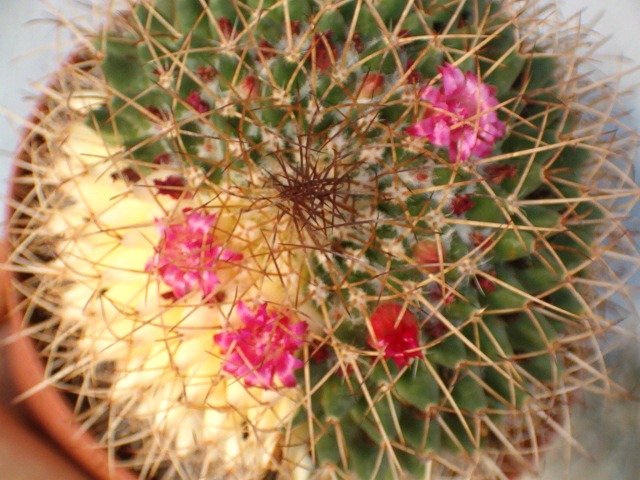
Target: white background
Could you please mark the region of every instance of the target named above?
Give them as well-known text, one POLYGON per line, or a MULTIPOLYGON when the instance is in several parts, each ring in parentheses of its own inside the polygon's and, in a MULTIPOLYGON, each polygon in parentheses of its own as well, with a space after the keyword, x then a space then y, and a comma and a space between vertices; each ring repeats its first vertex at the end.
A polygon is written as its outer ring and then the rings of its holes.
MULTIPOLYGON (((63 51, 69 48, 69 43, 57 31, 55 10, 69 16, 97 17, 87 6, 91 1, 78 2, 74 0, 49 0, 46 5, 39 0, 0 0, 0 192, 4 192, 13 150, 17 144, 21 119, 27 116, 37 92, 33 84, 46 80, 47 73, 52 72, 64 57, 63 51)), ((581 459, 567 477, 585 480, 638 480, 639 461, 633 462, 640 449, 640 422, 637 404, 624 409, 605 410, 595 414, 580 414, 576 427, 576 436, 588 439, 585 446, 594 454, 594 461, 581 459)), ((600 64, 601 70, 610 73, 640 65, 640 0, 563 0, 559 6, 565 19, 584 9, 581 24, 591 26, 596 19, 595 30, 610 39, 600 51, 610 57, 608 61, 600 64), (621 68, 619 59, 624 55, 630 62, 621 68)), ((627 99, 624 104, 634 111, 634 123, 640 126, 640 88, 627 99)), ((557 480, 565 476, 552 462, 545 475, 546 480, 557 480)), ((625 86, 630 87, 640 83, 640 72, 635 72, 626 79, 625 86)), ((94 0, 104 6, 108 0, 94 0)))

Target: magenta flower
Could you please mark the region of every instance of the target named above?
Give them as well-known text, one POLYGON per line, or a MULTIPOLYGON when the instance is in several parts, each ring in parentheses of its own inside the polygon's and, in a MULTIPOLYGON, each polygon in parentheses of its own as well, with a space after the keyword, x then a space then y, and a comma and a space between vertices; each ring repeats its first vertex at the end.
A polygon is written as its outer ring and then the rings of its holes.
POLYGON ((423 356, 419 347, 418 334, 418 327, 414 315, 398 303, 387 303, 378 306, 372 314, 370 321, 373 332, 373 336, 368 339, 369 346, 383 352, 384 358, 393 360, 399 368, 408 365, 411 358, 423 356))
POLYGON ((442 87, 429 86, 423 89, 420 97, 431 104, 423 120, 411 126, 404 131, 409 135, 423 137, 435 145, 448 148, 451 161, 467 161, 471 155, 481 158, 491 155, 496 141, 504 137, 505 131, 505 124, 497 118, 496 108, 499 103, 495 96, 496 88, 480 81, 476 75, 469 72, 465 74, 458 68, 448 63, 438 69, 442 76, 442 87))
POLYGON ((289 317, 281 313, 267 311, 267 304, 263 303, 255 313, 242 302, 238 302, 237 307, 238 314, 245 327, 220 333, 214 336, 214 341, 226 356, 223 367, 224 371, 244 381, 247 386, 254 386, 267 389, 276 387, 276 375, 285 387, 295 387, 296 381, 293 371, 303 366, 304 362, 294 356, 304 341, 304 335, 308 325, 304 322, 292 323, 289 317))
POLYGON ((229 262, 237 262, 243 258, 242 254, 216 245, 216 239, 211 231, 216 219, 216 215, 208 215, 187 209, 184 214, 184 222, 177 224, 164 225, 160 223, 161 239, 155 254, 146 265, 146 271, 158 271, 163 282, 172 288, 173 294, 178 299, 195 290, 199 289, 205 297, 209 297, 220 282, 215 270, 220 263, 229 262))

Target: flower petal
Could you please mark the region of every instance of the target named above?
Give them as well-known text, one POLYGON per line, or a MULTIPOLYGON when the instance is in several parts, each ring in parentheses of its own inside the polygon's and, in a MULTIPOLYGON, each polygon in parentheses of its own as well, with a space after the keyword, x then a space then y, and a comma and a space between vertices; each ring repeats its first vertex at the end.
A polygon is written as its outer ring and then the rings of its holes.
POLYGON ((237 302, 236 312, 244 326, 235 330, 229 330, 214 336, 214 341, 226 356, 223 367, 224 371, 240 379, 247 385, 268 389, 277 387, 278 383, 286 387, 294 387, 296 382, 294 372, 305 364, 294 356, 304 342, 304 335, 308 324, 301 322, 291 325, 289 317, 279 312, 269 312, 266 303, 261 304, 255 312, 242 302, 237 302))
POLYGON ((497 141, 504 137, 506 128, 504 123, 499 120, 495 110, 499 104, 495 95, 496 87, 482 83, 474 73, 470 72, 463 74, 461 70, 449 63, 439 67, 442 78, 442 87, 425 87, 420 95, 422 99, 431 103, 432 107, 428 110, 425 118, 404 130, 407 135, 425 138, 435 145, 449 148, 449 161, 466 161, 472 156, 482 158, 490 155, 497 141))

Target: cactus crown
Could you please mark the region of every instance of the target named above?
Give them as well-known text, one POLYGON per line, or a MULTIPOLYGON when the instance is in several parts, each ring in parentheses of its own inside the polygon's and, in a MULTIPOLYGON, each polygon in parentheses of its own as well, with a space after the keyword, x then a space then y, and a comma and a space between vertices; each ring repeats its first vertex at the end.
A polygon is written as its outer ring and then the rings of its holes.
POLYGON ((323 472, 358 478, 508 478, 534 464, 551 431, 559 431, 567 398, 585 383, 608 382, 592 339, 609 324, 600 316, 629 246, 618 236, 620 221, 636 198, 635 187, 619 163, 630 137, 604 138, 609 113, 599 113, 598 104, 611 98, 596 85, 585 85, 573 67, 574 57, 545 50, 563 36, 540 29, 534 4, 485 0, 231 0, 145 0, 134 3, 95 36, 93 58, 71 62, 59 87, 60 98, 71 88, 72 113, 53 98, 42 124, 53 140, 43 156, 32 153, 31 182, 44 194, 18 213, 32 222, 23 232, 14 262, 48 274, 31 279, 33 305, 49 312, 35 330, 48 339, 44 350, 51 376, 73 389, 88 426, 102 425, 103 442, 144 478, 263 478, 268 472, 301 478, 323 472), (56 126, 71 118, 75 123, 63 140, 55 137, 56 126), (587 272, 596 266, 602 277, 595 283, 587 272))

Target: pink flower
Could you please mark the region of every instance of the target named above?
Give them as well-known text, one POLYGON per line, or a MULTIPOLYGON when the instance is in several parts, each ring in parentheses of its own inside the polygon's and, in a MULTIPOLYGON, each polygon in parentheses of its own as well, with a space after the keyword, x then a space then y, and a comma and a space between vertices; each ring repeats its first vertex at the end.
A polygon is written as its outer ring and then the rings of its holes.
POLYGON ((387 303, 378 306, 373 313, 370 320, 374 336, 367 339, 370 346, 383 352, 384 358, 393 360, 399 368, 408 365, 411 358, 423 356, 419 348, 418 335, 418 327, 414 315, 398 303, 387 303))
POLYGON ((422 137, 437 146, 448 147, 450 160, 464 162, 472 155, 481 158, 491 154, 496 141, 504 137, 506 125, 497 118, 496 108, 499 103, 495 96, 495 87, 482 83, 475 74, 469 72, 465 74, 458 68, 448 63, 438 69, 442 76, 442 87, 428 86, 422 91, 421 98, 431 104, 423 120, 404 130, 408 135, 422 137))
POLYGON ((303 338, 307 327, 306 322, 291 323, 291 319, 282 313, 267 311, 267 304, 263 303, 255 313, 241 301, 237 303, 237 313, 245 326, 236 330, 223 332, 214 336, 214 341, 226 356, 223 367, 224 371, 243 380, 246 385, 268 389, 276 386, 276 375, 285 387, 295 387, 296 380, 293 372, 305 364, 293 355, 304 342, 303 338))
POLYGON ((207 215, 199 212, 187 210, 184 214, 184 219, 182 223, 166 225, 160 224, 161 238, 160 242, 156 249, 156 254, 148 261, 146 271, 158 271, 164 283, 171 287, 176 298, 181 298, 198 288, 205 297, 209 297, 220 282, 215 272, 216 266, 222 262, 237 262, 243 258, 242 254, 215 244, 216 240, 211 231, 216 219, 216 215, 207 215))

